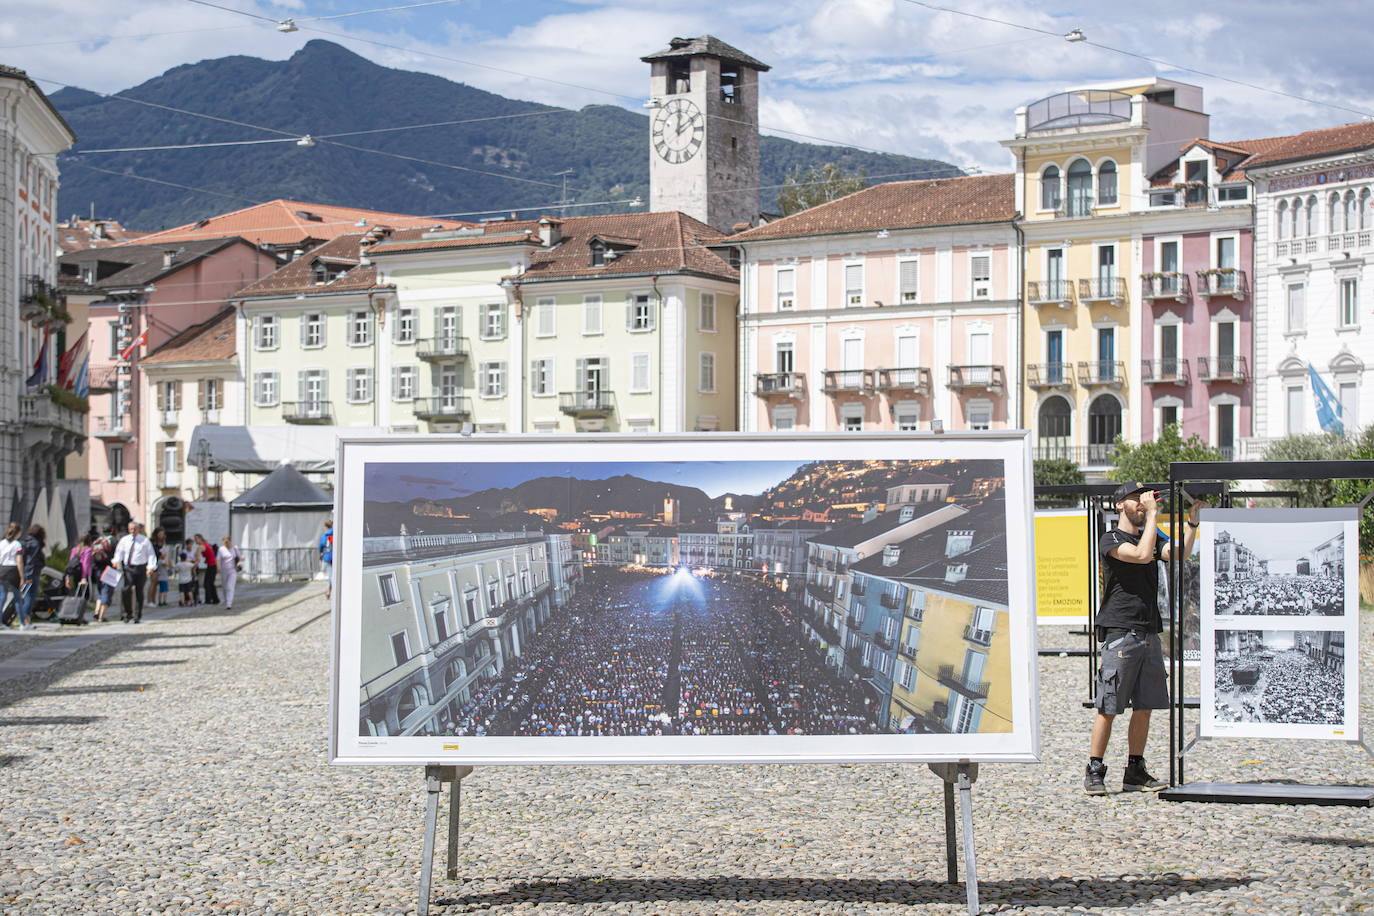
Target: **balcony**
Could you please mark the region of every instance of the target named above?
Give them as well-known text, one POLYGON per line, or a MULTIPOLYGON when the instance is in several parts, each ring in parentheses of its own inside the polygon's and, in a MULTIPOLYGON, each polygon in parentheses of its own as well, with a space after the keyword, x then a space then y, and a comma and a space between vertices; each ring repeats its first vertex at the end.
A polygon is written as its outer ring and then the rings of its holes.
POLYGON ((976 682, 968 680, 961 674, 956 674, 953 665, 941 665, 938 670, 937 681, 940 685, 948 687, 972 700, 987 699, 990 682, 976 682))
POLYGON ((1047 280, 1045 281, 1029 281, 1028 286, 1028 302, 1032 307, 1053 306, 1069 308, 1073 305, 1072 287, 1069 281, 1063 280, 1047 280))
POLYGON ((1248 378, 1247 365, 1245 356, 1218 356, 1216 357, 1197 357, 1200 378, 1206 382, 1225 382, 1244 383, 1248 378))
POLYGON ((1198 295, 1204 298, 1221 297, 1230 297, 1243 300, 1248 294, 1247 278, 1245 271, 1233 267, 1213 270, 1198 271, 1197 275, 1199 282, 1198 295))
POLYGON ((765 398, 778 395, 800 398, 804 396, 806 392, 805 374, 801 372, 794 372, 757 373, 754 392, 757 396, 765 398))
POLYGON ((885 592, 880 597, 880 603, 882 607, 891 610, 899 610, 902 606, 903 602, 901 597, 893 593, 885 592))
POLYGON ((964 640, 973 644, 985 647, 989 647, 991 644, 993 633, 992 629, 983 629, 970 625, 965 628, 964 633, 964 640))
POLYGON ((824 603, 828 603, 832 601, 834 597, 834 590, 832 586, 825 586, 818 583, 807 582, 806 591, 814 600, 824 603))
POLYGON ((1034 102, 1027 106, 1026 131, 1053 130, 1064 128, 1103 125, 1130 121, 1132 114, 1131 95, 1113 90, 1078 90, 1058 93, 1034 102))
POLYGON ((1329 235, 1326 240, 1326 251, 1331 252, 1349 252, 1357 249, 1370 247, 1371 243, 1371 231, 1359 231, 1329 235))
POLYGON ((849 629, 854 630, 861 628, 863 623, 863 616, 860 614, 852 614, 852 613, 846 617, 846 622, 849 629))
POLYGON ((867 592, 867 586, 861 581, 855 581, 851 586, 851 594, 858 597, 864 597, 867 592))
POLYGON ((1163 300, 1170 299, 1186 303, 1191 293, 1189 278, 1185 273, 1174 271, 1163 272, 1142 275, 1142 298, 1149 300, 1163 300))
POLYGON ((179 471, 162 471, 157 477, 159 489, 168 490, 176 490, 180 488, 181 484, 181 475, 179 471))
POLYGON ((282 417, 285 422, 299 424, 327 425, 333 423, 332 403, 321 401, 305 401, 303 402, 282 402, 282 417))
POLYGON ((1033 458, 1037 460, 1061 460, 1070 461, 1082 467, 1109 467, 1114 464, 1116 449, 1115 443, 1100 443, 1081 446, 1051 440, 1038 442, 1033 446, 1033 458))
POLYGON ((1125 305, 1127 301, 1126 285, 1123 278, 1115 276, 1106 276, 1090 279, 1082 279, 1078 280, 1080 302, 1098 302, 1113 305, 1125 305))
POLYGON ((952 389, 980 389, 998 393, 1006 389, 1003 365, 950 365, 948 387, 952 389))
MULTIPOLYGON (((86 414, 65 403, 57 403, 49 393, 21 395, 19 401, 19 419, 23 428, 26 445, 30 446, 44 441, 61 443, 65 446, 76 447, 85 439, 86 414)), ((65 399, 74 397, 64 392, 61 396, 65 399)))
POLYGON ((101 393, 110 393, 114 391, 116 383, 121 374, 118 369, 128 367, 108 366, 91 367, 88 371, 88 382, 90 393, 94 394, 101 393))
POLYGON ((413 412, 417 419, 429 421, 465 421, 471 414, 468 398, 462 396, 448 395, 442 396, 416 399, 413 406, 413 412))
POLYGON ((857 394, 865 396, 873 394, 875 387, 873 370, 824 370, 822 389, 826 394, 857 394))
POLYGON ((853 671, 861 678, 869 678, 872 674, 872 668, 863 661, 863 653, 861 648, 856 647, 846 650, 846 661, 849 668, 853 671))
POLYGON ((932 387, 930 369, 923 367, 914 367, 910 368, 880 368, 876 370, 877 375, 876 386, 878 390, 886 392, 910 392, 917 395, 926 396, 931 393, 932 387))
POLYGON ((1027 383, 1031 388, 1036 390, 1059 389, 1067 390, 1073 387, 1073 363, 1059 362, 1031 364, 1027 365, 1027 383))
POLYGON ((1190 381, 1189 361, 1185 358, 1167 358, 1156 360, 1142 360, 1141 367, 1141 382, 1147 384, 1172 384, 1185 387, 1190 381))
POLYGON ((470 354, 468 338, 455 336, 442 336, 431 338, 421 339, 416 342, 416 355, 419 359, 429 361, 442 361, 465 360, 470 354))
POLYGON ((1120 361, 1100 360, 1098 361, 1081 361, 1078 365, 1078 374, 1079 384, 1085 387, 1101 386, 1120 387, 1125 384, 1124 363, 1120 361))
POLYGON ((204 425, 220 425, 222 413, 220 408, 217 407, 213 408, 206 408, 202 411, 201 422, 204 425))
POLYGON ((133 437, 132 421, 128 414, 123 414, 116 416, 107 416, 94 418, 91 434, 100 439, 126 441, 133 437))
POLYGON ((66 310, 66 295, 39 275, 27 275, 22 278, 20 292, 20 316, 22 320, 44 323, 68 323, 71 319, 66 310))
POLYGON ((891 650, 895 648, 895 642, 893 638, 889 636, 884 632, 881 631, 874 635, 873 640, 876 645, 886 650, 891 650))
POLYGON ((179 409, 165 409, 159 412, 160 424, 163 428, 173 429, 179 425, 179 409))
POLYGON ((559 408, 562 413, 577 418, 606 418, 615 412, 614 396, 611 391, 597 391, 576 391, 559 393, 559 408))

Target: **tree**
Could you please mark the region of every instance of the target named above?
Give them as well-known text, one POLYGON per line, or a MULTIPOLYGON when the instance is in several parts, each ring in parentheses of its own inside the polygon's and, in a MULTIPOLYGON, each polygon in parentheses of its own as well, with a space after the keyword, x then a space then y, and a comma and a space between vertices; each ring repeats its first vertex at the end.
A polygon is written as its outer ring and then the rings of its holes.
MULTIPOLYGON (((1321 433, 1302 435, 1290 435, 1271 442, 1264 450, 1264 461, 1342 460, 1351 457, 1351 442, 1343 436, 1335 433, 1321 433)), ((1269 489, 1297 491, 1299 506, 1322 507, 1335 503, 1338 486, 1337 482, 1327 479, 1313 480, 1268 480, 1269 489)))
MULTIPOLYGON (((1036 459, 1033 464, 1034 486, 1063 485, 1082 485, 1085 481, 1085 476, 1075 462, 1064 459, 1036 459)), ((1071 496, 1045 496, 1035 500, 1037 507, 1044 508, 1059 506, 1072 506, 1078 504, 1078 498, 1071 496)))
POLYGON ((861 168, 855 173, 846 173, 836 162, 830 162, 803 170, 800 164, 787 174, 784 185, 777 198, 778 204, 784 215, 790 215, 839 198, 867 187, 866 169, 861 168))
POLYGON ((1116 465, 1107 475, 1113 482, 1138 481, 1142 483, 1168 482, 1171 463, 1181 461, 1201 462, 1222 460, 1222 454, 1216 449, 1209 446, 1195 434, 1183 441, 1177 424, 1170 424, 1164 428, 1154 441, 1135 444, 1125 442, 1118 436, 1116 443, 1116 465))
MULTIPOLYGON (((1357 480, 1323 481, 1323 483, 1333 484, 1332 503, 1338 505, 1357 505, 1374 487, 1374 480, 1359 479, 1357 480)), ((1346 442, 1346 453, 1340 456, 1326 455, 1322 457, 1362 460, 1374 460, 1374 423, 1364 429, 1353 442, 1346 442)), ((1374 500, 1366 507, 1361 518, 1359 530, 1361 563, 1363 567, 1374 563, 1370 555, 1374 553, 1374 500)))

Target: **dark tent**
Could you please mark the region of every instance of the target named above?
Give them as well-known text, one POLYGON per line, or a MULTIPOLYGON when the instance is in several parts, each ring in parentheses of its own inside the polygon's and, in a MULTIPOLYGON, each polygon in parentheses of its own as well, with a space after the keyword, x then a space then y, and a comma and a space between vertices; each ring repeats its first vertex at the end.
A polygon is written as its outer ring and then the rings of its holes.
POLYGON ((253 578, 313 578, 319 567, 317 545, 324 523, 332 514, 333 497, 310 481, 297 469, 289 465, 282 465, 230 503, 230 517, 232 537, 241 554, 244 574, 253 578))

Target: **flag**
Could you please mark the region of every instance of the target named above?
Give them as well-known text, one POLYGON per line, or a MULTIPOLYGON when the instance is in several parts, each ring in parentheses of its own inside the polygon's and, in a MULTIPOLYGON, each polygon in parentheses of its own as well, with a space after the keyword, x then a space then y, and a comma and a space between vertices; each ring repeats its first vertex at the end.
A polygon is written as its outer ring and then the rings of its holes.
POLYGON ((71 390, 74 373, 77 367, 77 363, 80 353, 86 342, 87 332, 83 332, 74 345, 59 355, 57 385, 61 388, 71 390))
POLYGON ((48 358, 49 336, 45 331, 43 342, 33 368, 33 372, 26 381, 26 385, 31 388, 37 387, 46 383, 48 374, 48 358))
POLYGON ((120 360, 127 362, 131 360, 136 350, 146 342, 147 330, 145 330, 119 353, 120 360))
POLYGON ((87 354, 80 365, 75 375, 71 390, 77 396, 83 398, 89 397, 89 354, 87 354))
POLYGON ((1336 433, 1342 436, 1345 432, 1341 405, 1333 392, 1321 378, 1313 365, 1309 363, 1309 376, 1317 406, 1318 421, 1323 431, 1336 433))

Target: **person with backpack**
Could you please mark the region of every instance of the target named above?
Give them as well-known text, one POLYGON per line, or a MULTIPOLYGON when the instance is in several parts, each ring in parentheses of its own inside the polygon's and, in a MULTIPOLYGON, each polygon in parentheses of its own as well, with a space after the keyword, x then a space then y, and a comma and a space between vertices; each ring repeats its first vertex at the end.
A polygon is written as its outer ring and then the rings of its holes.
POLYGON ((84 581, 89 580, 91 572, 93 548, 91 534, 85 533, 72 548, 69 554, 66 570, 66 585, 69 594, 75 594, 77 587, 84 581))
POLYGON ((30 621, 31 614, 42 587, 42 572, 45 565, 46 531, 41 525, 33 524, 20 541, 22 555, 21 570, 22 574, 18 610, 21 629, 27 629, 31 626, 30 621))

